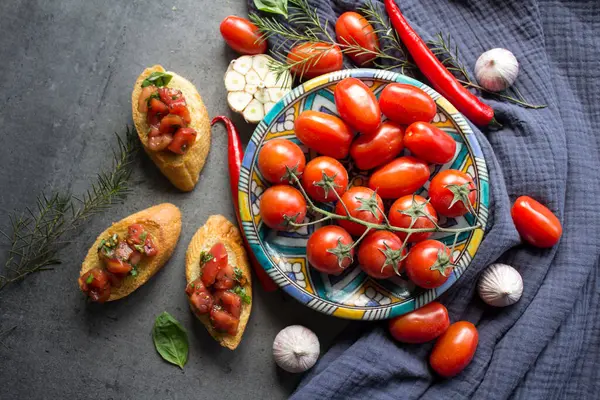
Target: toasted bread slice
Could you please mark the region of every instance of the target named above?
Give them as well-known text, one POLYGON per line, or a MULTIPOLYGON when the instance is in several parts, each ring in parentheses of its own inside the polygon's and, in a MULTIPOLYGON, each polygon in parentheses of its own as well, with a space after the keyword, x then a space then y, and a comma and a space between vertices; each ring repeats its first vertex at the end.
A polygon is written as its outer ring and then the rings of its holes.
MULTIPOLYGON (((205 225, 198 229, 191 241, 186 253, 186 279, 188 284, 199 277, 201 272, 200 265, 200 256, 202 251, 209 251, 214 244, 221 242, 227 250, 229 264, 242 270, 247 280, 244 288, 248 296, 252 297, 251 273, 248 260, 238 228, 221 215, 214 215, 209 217, 205 225)), ((197 316, 204 325, 213 338, 226 348, 233 350, 239 345, 251 312, 251 304, 242 303, 242 307, 237 334, 234 336, 218 332, 213 328, 208 315, 197 316)))
POLYGON ((158 252, 155 256, 144 258, 137 267, 138 273, 136 277, 129 275, 123 279, 120 287, 112 287, 109 301, 117 300, 130 294, 150 279, 156 272, 162 268, 171 256, 176 246, 181 230, 181 212, 174 204, 165 203, 154 206, 131 215, 113 224, 99 235, 84 259, 80 273, 80 277, 91 269, 97 267, 103 268, 103 264, 98 255, 98 249, 100 242, 116 233, 122 238, 126 236, 130 225, 136 223, 142 224, 152 237, 158 252))
POLYGON ((132 110, 133 120, 140 139, 146 152, 164 175, 179 189, 183 191, 192 191, 199 178, 200 173, 204 165, 209 151, 211 139, 210 134, 210 120, 205 106, 200 95, 194 85, 184 78, 172 72, 173 77, 167 87, 181 90, 186 100, 191 117, 190 127, 197 132, 196 140, 184 155, 175 154, 169 151, 153 151, 148 148, 148 136, 149 126, 146 121, 146 113, 138 112, 138 99, 142 90, 141 84, 152 72, 166 72, 162 66, 156 65, 150 68, 145 69, 136 81, 132 95, 132 110))

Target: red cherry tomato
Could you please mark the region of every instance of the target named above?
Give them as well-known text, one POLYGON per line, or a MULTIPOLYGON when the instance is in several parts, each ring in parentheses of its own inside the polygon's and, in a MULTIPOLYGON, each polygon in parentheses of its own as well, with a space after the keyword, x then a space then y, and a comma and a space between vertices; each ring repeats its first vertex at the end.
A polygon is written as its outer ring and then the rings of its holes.
POLYGON ((399 155, 403 148, 403 142, 404 128, 397 124, 390 121, 384 121, 376 131, 371 134, 365 135, 359 135, 352 143, 350 149, 350 154, 358 168, 362 170, 368 170, 387 163, 399 155))
POLYGON ((448 134, 435 126, 425 122, 415 122, 406 129, 404 137, 404 144, 411 152, 415 156, 427 162, 437 164, 444 164, 451 161, 455 154, 456 150, 456 141, 448 134))
POLYGON ((307 164, 302 177, 302 184, 308 194, 313 200, 321 202, 337 201, 336 191, 341 196, 346 192, 349 180, 348 173, 342 164, 338 161, 330 157, 322 156, 313 159, 307 164), (328 190, 327 194, 322 186, 318 184, 324 180, 332 180, 335 187, 335 192, 332 190, 328 190))
MULTIPOLYGON (((342 205, 345 204, 351 216, 366 222, 380 224, 383 220, 382 212, 375 210, 374 214, 373 212, 365 210, 357 210, 362 206, 369 203, 375 193, 375 201, 380 210, 383 210, 383 203, 380 196, 370 189, 365 187, 355 186, 346 191, 336 205, 335 209, 335 213, 339 215, 347 215, 346 211, 342 205)), ((361 236, 367 228, 365 226, 355 222, 343 220, 338 220, 338 224, 348 231, 351 235, 361 236)))
POLYGON ((301 142, 321 154, 338 159, 342 159, 347 157, 352 140, 353 134, 349 127, 338 117, 322 112, 308 110, 303 112, 295 119, 294 126, 296 135, 301 142))
POLYGON ((369 187, 377 192, 382 198, 393 199, 413 193, 424 185, 430 177, 430 171, 428 165, 424 162, 416 158, 408 156, 404 156, 394 160, 376 170, 371 176, 369 180, 369 187))
MULTIPOLYGON (((427 213, 436 224, 438 220, 436 211, 431 204, 427 203, 426 199, 418 195, 406 195, 396 200, 391 206, 388 217, 391 225, 402 228, 409 228, 411 225, 412 217, 402 212, 408 211, 415 214, 415 221, 412 225, 412 229, 419 229, 434 228, 434 223, 422 213, 427 213)), ((424 232, 420 233, 412 233, 407 242, 419 242, 427 239, 431 236, 433 232, 424 232)), ((403 241, 405 240, 407 233, 395 231, 395 234, 403 241)))
POLYGON ((411 85, 396 83, 391 83, 386 86, 381 93, 379 101, 382 113, 391 120, 401 124, 408 125, 418 121, 429 122, 435 117, 436 111, 436 105, 433 99, 423 90, 411 85))
POLYGON ((173 137, 173 141, 169 144, 168 149, 174 153, 182 155, 185 154, 194 143, 196 139, 196 133, 194 129, 190 128, 180 128, 173 137))
POLYGON ((430 356, 430 365, 440 376, 448 378, 459 374, 471 361, 476 351, 478 343, 478 332, 476 327, 471 323, 467 321, 458 321, 450 326, 440 338, 436 342, 430 356))
POLYGON ((372 133, 378 128, 381 123, 381 113, 377 99, 369 87, 360 80, 356 78, 345 78, 337 84, 334 93, 334 98, 338 113, 343 120, 350 126, 361 133, 366 134, 372 133))
POLYGON ((369 233, 359 245, 358 254, 359 265, 364 272, 370 276, 377 279, 386 279, 395 275, 393 264, 400 273, 404 267, 404 261, 399 259, 406 254, 406 249, 400 250, 402 247, 402 243, 398 237, 391 232, 382 230, 369 233))
POLYGON ((287 224, 286 217, 296 223, 302 223, 306 214, 307 208, 305 199, 299 191, 291 186, 283 185, 277 185, 269 188, 264 192, 260 200, 260 213, 263 223, 272 229, 281 230, 287 230, 289 225, 287 224))
POLYGON ((217 307, 212 307, 210 314, 210 319, 213 326, 217 331, 224 332, 230 335, 236 335, 237 333, 239 323, 239 319, 234 317, 227 312, 217 307))
POLYGON ((409 252, 408 256, 405 261, 405 269, 408 276, 417 286, 428 289, 437 288, 446 282, 452 270, 450 249, 440 242, 436 240, 425 240, 414 245, 409 252))
POLYGON ((258 158, 258 167, 263 177, 268 181, 275 184, 284 183, 290 183, 288 179, 283 179, 287 174, 287 168, 295 170, 298 175, 303 173, 306 163, 305 155, 298 145, 288 140, 282 139, 273 139, 266 142, 261 149, 258 158))
POLYGON ((438 302, 434 301, 412 312, 391 319, 389 323, 389 329, 391 334, 397 341, 405 343, 424 343, 432 340, 444 333, 448 329, 450 322, 448 312, 445 306, 438 302))
POLYGON ((467 213, 468 209, 462 201, 457 201, 454 205, 450 206, 454 200, 455 195, 448 186, 450 185, 456 190, 460 190, 468 199, 473 206, 476 200, 476 196, 475 185, 472 178, 464 172, 451 169, 439 172, 431 181, 429 188, 429 195, 431 199, 430 203, 440 215, 451 217, 456 217, 461 216, 467 213))
POLYGON ((248 20, 237 16, 228 16, 220 23, 220 31, 222 36, 228 45, 235 51, 241 54, 250 55, 262 54, 266 52, 267 48, 267 43, 265 39, 260 33, 258 27, 248 20))
POLYGON ((343 65, 343 54, 338 46, 323 42, 306 42, 293 47, 288 54, 287 59, 287 63, 292 65, 291 71, 295 76, 310 79, 326 73, 337 71, 342 69, 343 65), (307 58, 311 60, 307 62, 301 62, 307 58))
POLYGON ((200 277, 187 285, 186 290, 186 294, 188 295, 190 303, 195 313, 198 315, 208 314, 212 308, 214 300, 210 292, 205 286, 200 277))
POLYGON ((202 271, 201 278, 202 282, 207 288, 213 285, 216 279, 218 273, 221 268, 225 267, 228 263, 228 254, 226 249, 224 245, 219 242, 212 246, 208 253, 209 256, 211 256, 210 260, 205 262, 204 264, 200 266, 202 271))
POLYGON ((511 215, 516 228, 524 241, 534 246, 542 248, 546 248, 554 246, 559 240, 562 234, 562 227, 560 222, 556 216, 546 207, 532 198, 527 196, 521 196, 515 202, 511 210, 511 215))
MULTIPOLYGON (((379 48, 379 40, 371 24, 362 16, 355 12, 344 12, 338 19, 335 26, 337 40, 341 45, 359 46, 363 49, 372 52, 377 52, 379 48)), ((345 52, 358 67, 369 67, 375 59, 376 55, 371 53, 361 54, 361 52, 352 50, 345 52)))
POLYGON ((354 254, 354 249, 349 249, 353 242, 349 233, 341 227, 334 225, 329 225, 317 229, 309 238, 307 242, 306 249, 307 258, 311 266, 321 272, 334 275, 338 275, 352 263, 352 258, 354 254), (330 251, 335 249, 342 250, 339 254, 340 258, 330 251))

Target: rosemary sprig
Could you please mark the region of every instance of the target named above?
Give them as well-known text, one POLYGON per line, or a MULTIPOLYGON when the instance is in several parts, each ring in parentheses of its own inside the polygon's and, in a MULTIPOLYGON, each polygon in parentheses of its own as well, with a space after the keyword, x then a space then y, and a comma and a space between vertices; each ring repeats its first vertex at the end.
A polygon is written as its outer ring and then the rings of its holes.
POLYGON ((459 82, 466 87, 474 88, 489 95, 504 99, 515 104, 521 105, 526 108, 537 109, 545 108, 547 105, 536 105, 528 103, 521 94, 516 87, 512 89, 515 93, 515 96, 511 96, 507 91, 501 92, 492 92, 477 84, 470 76, 466 68, 459 58, 458 46, 453 44, 451 36, 449 34, 445 36, 441 33, 437 33, 435 39, 427 42, 434 54, 438 57, 448 70, 454 74, 459 82))
POLYGON ((0 232, 9 242, 4 269, 0 274, 0 290, 9 284, 20 280, 31 274, 52 269, 52 266, 62 263, 57 253, 67 244, 67 234, 75 230, 92 216, 103 211, 124 198, 129 191, 128 184, 133 162, 139 148, 137 136, 134 130, 128 127, 124 139, 117 134, 118 148, 113 152, 114 160, 110 171, 99 173, 96 181, 80 199, 67 193, 55 193, 50 196, 43 194, 38 197, 35 209, 28 208, 22 213, 12 213, 9 217, 11 228, 10 233, 0 232))

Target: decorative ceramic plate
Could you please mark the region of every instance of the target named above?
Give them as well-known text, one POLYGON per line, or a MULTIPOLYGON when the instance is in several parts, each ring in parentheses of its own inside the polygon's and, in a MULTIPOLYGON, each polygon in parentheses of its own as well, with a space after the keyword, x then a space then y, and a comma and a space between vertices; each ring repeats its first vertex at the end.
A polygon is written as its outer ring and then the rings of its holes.
MULTIPOLYGON (((261 196, 268 185, 259 172, 257 162, 259 150, 266 141, 276 138, 285 138, 298 143, 305 152, 308 160, 315 157, 314 151, 309 150, 298 141, 294 133, 294 121, 303 110, 316 110, 337 115, 333 92, 338 81, 348 77, 355 77, 364 81, 378 97, 384 87, 391 82, 408 84, 421 88, 433 98, 437 105, 437 114, 433 121, 435 125, 451 135, 457 141, 457 151, 452 161, 444 165, 432 167, 432 177, 441 170, 453 168, 464 171, 474 179, 478 192, 476 210, 483 225, 488 217, 489 187, 487 167, 477 140, 466 120, 450 103, 431 88, 413 79, 393 72, 368 69, 355 69, 336 72, 318 77, 297 87, 274 106, 256 129, 246 149, 239 181, 239 201, 244 230, 253 252, 272 279, 284 290, 303 304, 321 312, 343 318, 369 320, 386 319, 412 311, 434 300, 453 285, 469 265, 481 242, 484 230, 480 229, 460 234, 454 254, 456 266, 445 284, 436 289, 426 290, 415 287, 410 281, 398 276, 385 280, 376 280, 366 275, 355 263, 338 276, 322 274, 309 266, 306 255, 306 243, 308 238, 320 225, 304 227, 294 232, 278 232, 270 229, 261 222, 259 207, 261 196)), ((470 213, 463 217, 448 219, 440 217, 439 225, 456 228, 474 224, 474 218, 470 213)), ((366 185, 367 173, 357 170, 350 160, 343 162, 348 169, 352 185, 366 185)), ((451 233, 436 233, 431 237, 451 246, 455 235, 451 233)), ((420 195, 427 197, 428 182, 420 191, 420 195)), ((316 216, 307 215, 311 220, 316 216)))

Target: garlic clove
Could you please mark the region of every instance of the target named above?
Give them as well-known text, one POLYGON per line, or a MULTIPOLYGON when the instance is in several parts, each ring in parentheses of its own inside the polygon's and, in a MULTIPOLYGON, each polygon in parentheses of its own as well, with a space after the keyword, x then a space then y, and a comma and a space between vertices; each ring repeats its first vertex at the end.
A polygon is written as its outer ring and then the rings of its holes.
POLYGON ((498 307, 502 307, 514 304, 521 298, 523 290, 523 281, 521 276, 515 268, 505 264, 497 263, 489 266, 482 274, 478 283, 478 292, 483 301, 490 305, 498 307))
POLYGON ((235 71, 229 71, 225 77, 225 86, 228 92, 239 91, 243 90, 246 85, 245 79, 243 75, 235 71))
POLYGON ((234 92, 229 92, 227 98, 229 105, 233 111, 241 113, 246 108, 253 98, 252 94, 246 92, 240 91, 236 91, 234 92))
POLYGON ((494 48, 482 54, 478 59, 475 66, 475 76, 480 85, 486 89, 495 92, 505 90, 513 84, 517 77, 519 70, 519 65, 515 56, 508 50, 501 48, 494 48))
POLYGON ((244 118, 248 122, 253 123, 257 123, 261 121, 265 116, 264 111, 264 107, 262 103, 256 99, 253 99, 246 107, 242 113, 244 118))
POLYGON ((298 325, 293 325, 285 328, 278 333, 273 343, 273 356, 277 365, 286 371, 294 373, 304 372, 314 366, 320 354, 320 346, 318 338, 312 331, 305 327, 298 325))
POLYGON ((253 65, 253 57, 249 56, 242 56, 232 62, 231 66, 232 66, 233 70, 243 75, 247 74, 249 72, 253 65))

